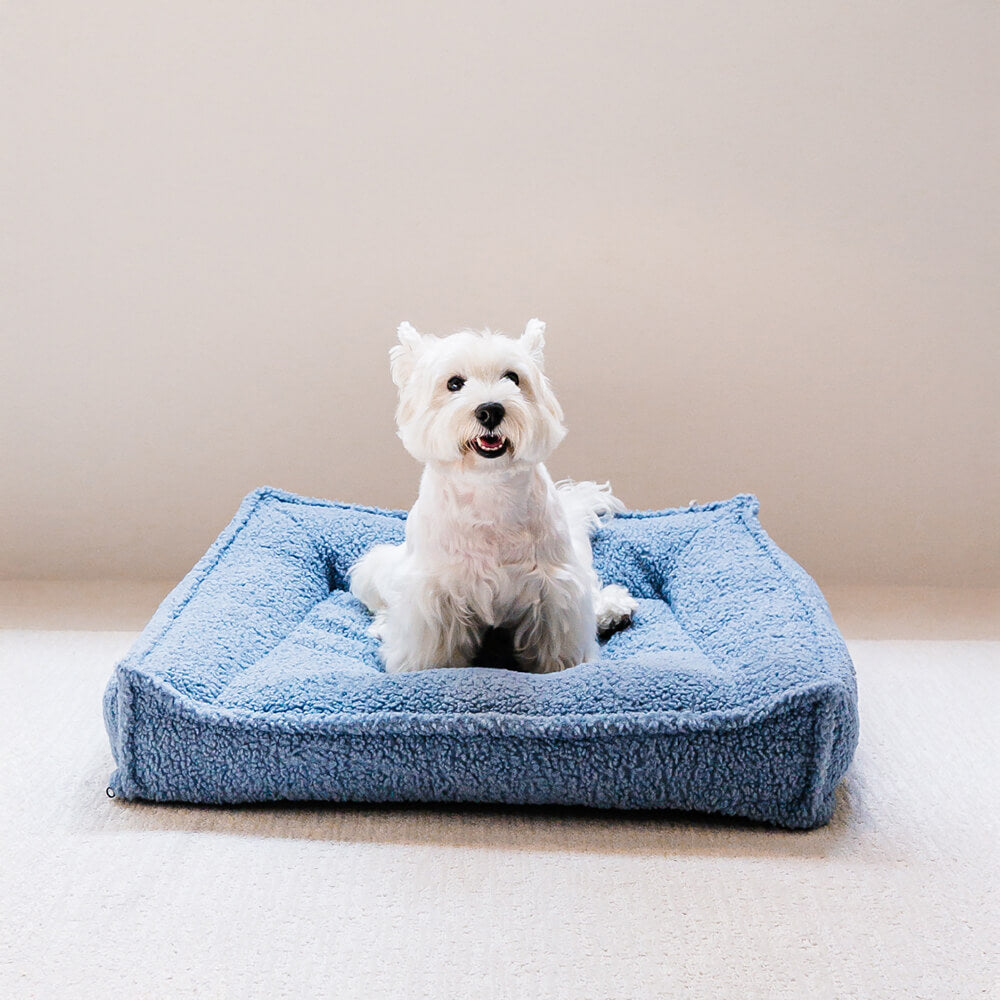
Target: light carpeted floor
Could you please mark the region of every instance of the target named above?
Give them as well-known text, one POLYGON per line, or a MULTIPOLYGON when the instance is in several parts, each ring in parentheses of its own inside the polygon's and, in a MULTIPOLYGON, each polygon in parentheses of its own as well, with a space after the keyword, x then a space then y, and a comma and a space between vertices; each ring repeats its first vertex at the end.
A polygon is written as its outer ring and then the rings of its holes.
POLYGON ((211 997, 645 998, 656 997, 933 998, 1000 997, 1000 763, 1000 642, 983 639, 851 641, 861 689, 862 741, 831 826, 806 834, 682 815, 622 814, 543 809, 314 807, 224 809, 128 804, 104 796, 111 760, 100 716, 100 696, 112 666, 133 640, 132 632, 58 631, 49 620, 46 630, 10 629, 0 632, 0 794, 0 997, 211 997))

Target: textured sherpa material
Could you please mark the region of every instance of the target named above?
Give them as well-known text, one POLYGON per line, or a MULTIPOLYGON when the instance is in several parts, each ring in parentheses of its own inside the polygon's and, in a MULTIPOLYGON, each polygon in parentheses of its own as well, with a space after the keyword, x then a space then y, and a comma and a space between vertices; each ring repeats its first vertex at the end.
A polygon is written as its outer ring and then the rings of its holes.
POLYGON ((402 541, 406 513, 315 500, 264 487, 249 496, 207 554, 167 598, 111 678, 103 708, 116 764, 109 791, 121 798, 212 803, 287 800, 554 803, 603 807, 702 810, 806 829, 826 822, 832 814, 835 788, 848 766, 859 734, 853 665, 817 586, 761 529, 752 495, 692 508, 620 515, 594 537, 595 565, 603 582, 625 585, 639 601, 634 624, 603 643, 600 661, 553 674, 536 675, 484 666, 387 675, 366 630, 371 616, 347 590, 347 570, 372 544, 402 541))

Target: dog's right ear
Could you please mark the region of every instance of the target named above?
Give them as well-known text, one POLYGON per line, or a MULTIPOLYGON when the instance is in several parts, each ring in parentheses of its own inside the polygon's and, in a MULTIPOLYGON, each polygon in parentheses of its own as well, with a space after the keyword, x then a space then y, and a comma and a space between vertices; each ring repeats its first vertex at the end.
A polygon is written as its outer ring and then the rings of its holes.
POLYGON ((402 388, 411 375, 417 360, 423 348, 423 338, 409 322, 404 321, 398 328, 397 333, 399 344, 391 348, 389 353, 391 378, 398 388, 402 388))

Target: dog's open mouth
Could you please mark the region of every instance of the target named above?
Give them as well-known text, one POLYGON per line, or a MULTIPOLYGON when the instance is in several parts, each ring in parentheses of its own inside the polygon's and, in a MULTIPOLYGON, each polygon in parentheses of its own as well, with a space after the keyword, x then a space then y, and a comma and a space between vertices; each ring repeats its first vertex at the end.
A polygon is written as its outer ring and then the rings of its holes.
POLYGON ((480 455, 487 458, 494 458, 503 455, 508 449, 508 441, 502 434, 490 432, 470 442, 473 449, 480 455))

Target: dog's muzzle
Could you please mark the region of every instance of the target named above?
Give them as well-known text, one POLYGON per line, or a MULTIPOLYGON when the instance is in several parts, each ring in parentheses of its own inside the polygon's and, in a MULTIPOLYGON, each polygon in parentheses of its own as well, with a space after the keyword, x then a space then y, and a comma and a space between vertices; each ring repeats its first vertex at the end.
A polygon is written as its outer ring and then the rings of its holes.
POLYGON ((487 458, 496 458, 506 453, 508 449, 508 441, 504 435, 496 431, 505 414, 505 408, 499 402, 490 402, 480 405, 475 411, 475 416, 481 425, 486 429, 487 433, 471 441, 471 447, 481 456, 487 458))

